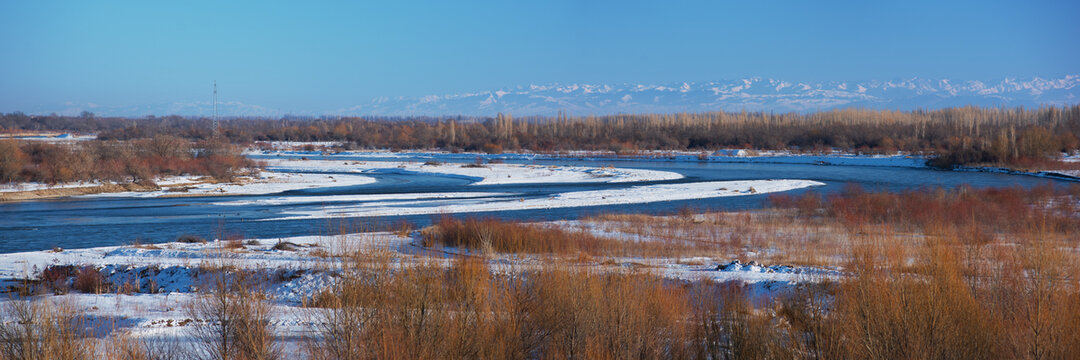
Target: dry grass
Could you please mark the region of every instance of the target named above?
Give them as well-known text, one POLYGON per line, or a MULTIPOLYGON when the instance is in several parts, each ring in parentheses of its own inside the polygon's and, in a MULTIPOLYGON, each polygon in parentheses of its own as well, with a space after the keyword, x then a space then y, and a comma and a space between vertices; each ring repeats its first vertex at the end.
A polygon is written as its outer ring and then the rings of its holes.
POLYGON ((429 262, 412 266, 392 265, 387 258, 355 264, 347 277, 319 297, 315 303, 323 307, 320 333, 308 343, 308 354, 315 359, 414 358, 629 358, 683 357, 691 352, 683 334, 689 333, 684 322, 688 310, 683 288, 650 275, 583 271, 568 265, 553 265, 534 272, 511 271, 494 275, 485 261, 460 256, 449 268, 429 262))
POLYGON ((196 340, 199 352, 213 359, 239 359, 262 360, 282 358, 281 350, 270 322, 272 308, 259 289, 262 284, 266 283, 267 279, 256 277, 249 271, 235 271, 225 264, 201 275, 206 284, 200 297, 188 306, 188 315, 197 320, 193 322, 192 333, 196 340))
POLYGON ((101 354, 105 360, 181 360, 194 358, 188 349, 184 349, 179 342, 163 340, 149 340, 134 337, 128 334, 118 334, 105 340, 102 346, 101 354))
POLYGON ((835 222, 800 216, 787 211, 764 211, 751 213, 713 213, 673 216, 658 216, 634 214, 606 214, 582 220, 584 227, 609 233, 663 245, 663 250, 650 254, 659 257, 675 258, 701 256, 729 259, 735 258, 747 261, 754 260, 765 263, 803 265, 839 265, 852 235, 835 222))
POLYGON ((110 285, 103 274, 97 269, 91 266, 83 266, 74 277, 73 287, 81 292, 86 293, 98 294, 108 292, 110 285))
POLYGON ((524 254, 545 254, 572 257, 589 256, 637 256, 666 257, 689 254, 698 255, 708 253, 708 248, 680 241, 641 241, 608 238, 594 235, 585 231, 571 231, 564 229, 489 219, 471 219, 462 220, 444 216, 436 225, 421 231, 422 243, 425 247, 451 247, 467 249, 485 254, 503 253, 524 254))
POLYGON ((0 319, 0 359, 9 359, 46 360, 89 359, 93 358, 93 347, 85 327, 85 319, 77 314, 70 305, 63 303, 55 303, 47 301, 12 300, 3 304, 2 315, 0 319))

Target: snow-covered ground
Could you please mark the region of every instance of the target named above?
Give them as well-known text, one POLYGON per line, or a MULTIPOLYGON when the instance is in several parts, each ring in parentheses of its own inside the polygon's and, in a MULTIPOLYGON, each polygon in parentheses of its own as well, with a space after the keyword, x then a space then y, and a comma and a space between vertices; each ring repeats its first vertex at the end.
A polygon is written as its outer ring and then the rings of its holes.
POLYGON ((41 134, 28 135, 18 134, 14 135, 8 134, 0 135, 0 140, 5 139, 14 139, 24 141, 57 142, 69 142, 93 140, 97 139, 97 134, 82 134, 60 133, 43 133, 41 134))
MULTIPOLYGON (((288 342, 310 333, 318 324, 312 322, 312 310, 302 305, 314 295, 332 286, 340 268, 339 258, 327 255, 359 250, 381 251, 405 265, 422 261, 450 264, 448 258, 456 249, 426 249, 419 246, 414 233, 409 238, 389 233, 367 233, 330 236, 308 236, 273 239, 245 240, 240 248, 226 246, 227 242, 149 244, 81 249, 0 254, 0 284, 4 290, 41 277, 42 271, 50 266, 92 267, 100 271, 111 285, 129 284, 130 293, 88 294, 72 291, 62 295, 41 295, 45 300, 65 302, 95 321, 105 321, 98 328, 107 331, 126 331, 137 337, 168 338, 190 343, 192 339, 188 308, 206 282, 207 270, 222 267, 250 270, 266 279, 265 291, 274 308, 271 324, 288 342)), ((606 271, 632 268, 672 279, 743 283, 754 296, 774 296, 800 282, 815 282, 842 275, 835 269, 733 262, 729 259, 701 258, 688 259, 652 258, 617 258, 602 262, 580 263, 606 271)), ((544 264, 540 257, 494 254, 489 260, 493 271, 536 268, 544 264)), ((0 306, 14 298, 0 295, 0 306)), ((287 349, 298 344, 286 344, 287 349)))
POLYGON ((170 177, 157 182, 164 189, 156 191, 142 192, 107 193, 85 196, 121 196, 144 197, 181 196, 238 195, 258 195, 279 193, 284 191, 316 188, 350 186, 369 184, 375 182, 374 178, 357 174, 330 174, 296 173, 269 171, 262 171, 255 177, 241 177, 238 181, 230 183, 214 183, 201 180, 195 177, 170 177))
MULTIPOLYGON (((304 209, 288 210, 281 213, 286 217, 267 220, 324 218, 415 215, 540 209, 629 204, 751 195, 786 191, 824 185, 820 181, 780 179, 773 180, 718 181, 675 184, 640 185, 626 188, 564 192, 548 197, 515 197, 510 194, 501 194, 497 197, 478 196, 462 200, 424 199, 415 194, 402 194, 382 200, 400 200, 417 199, 414 201, 375 201, 357 204, 339 205, 327 205, 317 209, 304 209)), ((337 196, 326 196, 323 201, 333 202, 337 196)), ((287 198, 270 199, 270 201, 292 201, 287 198)), ((235 202, 234 205, 244 205, 248 202, 235 202)), ((231 205, 228 201, 220 205, 231 205)), ((340 199, 350 199, 346 196, 340 199)))
POLYGON ((426 174, 456 177, 473 180, 475 185, 538 183, 578 183, 601 182, 614 183, 670 180, 681 179, 682 175, 672 172, 652 170, 563 166, 551 166, 508 164, 488 164, 478 165, 434 162, 430 163, 391 161, 288 160, 273 159, 267 161, 267 169, 279 172, 328 172, 343 173, 352 172, 376 174, 394 173, 407 174, 426 174))
POLYGON ((542 166, 511 164, 486 164, 481 167, 470 167, 459 164, 428 164, 417 162, 349 161, 327 160, 272 159, 265 161, 267 169, 255 177, 246 177, 235 183, 216 184, 202 181, 192 177, 174 177, 161 180, 158 184, 167 188, 159 191, 103 194, 97 196, 136 196, 140 197, 216 195, 260 195, 309 188, 351 186, 368 184, 377 181, 372 177, 363 174, 384 174, 388 173, 437 175, 470 179, 477 185, 531 183, 620 182, 636 182, 680 179, 682 175, 671 172, 649 170, 555 166, 542 166))
MULTIPOLYGON (((141 192, 120 192, 93 194, 81 196, 119 196, 142 197, 223 195, 253 195, 277 193, 290 190, 313 188, 362 185, 375 182, 374 178, 358 174, 327 174, 293 173, 269 171, 262 171, 256 176, 241 176, 237 181, 229 183, 214 183, 207 178, 196 176, 172 176, 158 179, 154 182, 160 186, 162 190, 141 192)), ((75 183, 55 184, 32 183, 0 184, 0 192, 21 192, 56 189, 91 188, 104 185, 100 182, 79 182, 75 183)))
POLYGON ((14 192, 31 191, 51 189, 77 188, 84 187, 92 187, 101 185, 101 182, 79 182, 56 184, 49 184, 34 182, 29 182, 25 183, 18 183, 0 184, 0 192, 14 192))
POLYGON ((801 153, 783 150, 748 150, 736 149, 701 152, 674 150, 660 150, 642 151, 627 155, 608 151, 569 151, 554 153, 537 153, 527 152, 492 154, 461 152, 455 153, 443 151, 420 151, 394 152, 382 150, 349 151, 330 153, 319 151, 275 150, 258 150, 250 149, 244 153, 251 155, 266 155, 284 157, 324 156, 329 157, 365 157, 377 159, 426 158, 437 160, 473 160, 477 158, 509 160, 544 160, 571 159, 600 161, 609 160, 632 160, 658 162, 714 162, 800 164, 858 166, 872 166, 922 168, 926 168, 926 157, 918 155, 901 153, 868 155, 839 151, 831 151, 811 153, 801 153))
MULTIPOLYGON (((231 183, 215 183, 196 176, 174 176, 155 180, 162 189, 157 191, 92 194, 84 196, 121 196, 144 197, 222 195, 258 195, 278 193, 286 191, 312 188, 354 186, 374 183, 375 178, 363 174, 420 174, 453 177, 471 180, 473 185, 568 183, 618 183, 675 180, 683 177, 677 173, 664 171, 602 167, 547 166, 512 164, 487 164, 480 166, 469 166, 460 164, 389 161, 348 161, 326 160, 272 159, 266 161, 266 169, 255 176, 244 176, 231 183)), ((49 185, 38 183, 0 184, 0 192, 13 192, 101 186, 99 182, 49 185)))

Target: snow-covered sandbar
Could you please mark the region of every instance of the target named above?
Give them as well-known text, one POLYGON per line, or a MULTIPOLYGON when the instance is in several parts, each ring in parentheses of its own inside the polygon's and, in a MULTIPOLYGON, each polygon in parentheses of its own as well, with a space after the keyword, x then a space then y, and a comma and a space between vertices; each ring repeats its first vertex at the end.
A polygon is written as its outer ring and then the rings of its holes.
POLYGON ((643 185, 614 189, 578 191, 559 193, 549 197, 516 198, 504 196, 496 198, 478 198, 462 200, 426 200, 386 202, 379 201, 346 205, 329 205, 316 210, 292 210, 284 212, 286 217, 266 220, 330 218, 335 217, 366 217, 504 211, 630 204, 750 195, 787 191, 825 184, 816 181, 792 179, 770 180, 719 181, 670 184, 643 185))
POLYGON ((388 173, 440 175, 474 180, 473 185, 550 183, 614 183, 677 180, 683 178, 681 174, 665 171, 607 167, 556 166, 511 164, 470 164, 431 162, 369 161, 329 160, 286 160, 274 159, 266 161, 268 169, 280 172, 319 172, 384 174, 388 173))

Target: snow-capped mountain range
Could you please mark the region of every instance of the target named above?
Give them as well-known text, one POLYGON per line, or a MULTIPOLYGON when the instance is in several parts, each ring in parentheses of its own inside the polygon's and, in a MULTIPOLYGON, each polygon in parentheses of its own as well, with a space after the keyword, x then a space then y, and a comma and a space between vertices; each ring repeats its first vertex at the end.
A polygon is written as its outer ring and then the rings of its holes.
MULTIPOLYGON (((387 97, 375 99, 345 108, 310 112, 277 110, 272 107, 232 102, 219 104, 219 114, 235 116, 329 115, 360 116, 465 115, 490 116, 499 113, 518 115, 552 115, 562 111, 572 115, 728 111, 804 112, 849 107, 907 110, 971 105, 989 107, 1014 106, 1068 105, 1080 103, 1080 75, 1068 75, 1057 79, 1034 78, 1026 79, 1007 78, 997 81, 933 79, 915 78, 903 80, 854 82, 844 81, 814 82, 795 82, 762 78, 751 78, 727 81, 693 82, 658 85, 632 84, 575 84, 527 85, 488 91, 416 97, 387 97)), ((211 105, 208 101, 122 108, 82 108, 75 106, 52 111, 68 113, 86 110, 102 115, 117 116, 169 115, 202 116, 211 114, 211 105)))

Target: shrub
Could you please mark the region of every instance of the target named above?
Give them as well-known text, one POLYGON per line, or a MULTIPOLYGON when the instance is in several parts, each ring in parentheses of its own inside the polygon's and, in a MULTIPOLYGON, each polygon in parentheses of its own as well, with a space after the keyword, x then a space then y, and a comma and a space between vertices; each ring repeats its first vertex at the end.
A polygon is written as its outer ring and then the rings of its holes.
POLYGON ((75 312, 70 305, 64 303, 54 304, 48 301, 11 300, 2 304, 2 321, 0 321, 0 358, 5 359, 92 359, 94 355, 94 347, 85 328, 86 319, 75 312))
POLYGON ((329 307, 320 311, 320 333, 308 345, 309 356, 318 359, 402 357, 411 358, 685 358, 694 342, 687 337, 686 319, 688 310, 682 287, 645 274, 605 274, 581 272, 564 265, 549 265, 538 271, 493 274, 485 262, 474 258, 458 257, 448 269, 434 263, 425 263, 393 269, 386 260, 354 265, 341 282, 321 295, 317 304, 329 307))
POLYGON ((41 272, 40 277, 41 285, 45 287, 45 289, 52 291, 57 294, 62 294, 68 291, 69 285, 69 281, 76 273, 76 267, 72 265, 50 265, 41 272))
POLYGON ((189 305, 188 313, 195 321, 191 329, 200 351, 216 359, 278 359, 282 357, 278 339, 270 322, 272 307, 265 299, 258 287, 265 279, 254 278, 248 271, 227 271, 227 266, 218 266, 216 270, 209 271, 204 278, 208 278, 204 292, 189 305))
POLYGON ((443 217, 436 226, 422 233, 422 244, 428 247, 438 246, 459 247, 489 253, 495 252, 506 253, 526 253, 575 254, 581 252, 595 254, 607 249, 615 249, 618 245, 615 240, 603 239, 579 232, 567 232, 559 229, 538 227, 489 219, 482 220, 470 219, 463 221, 448 217, 443 217))
POLYGON ((91 266, 85 266, 80 269, 75 277, 73 287, 81 292, 97 294, 107 292, 109 285, 104 275, 97 269, 91 266))

